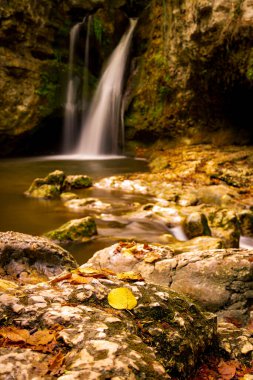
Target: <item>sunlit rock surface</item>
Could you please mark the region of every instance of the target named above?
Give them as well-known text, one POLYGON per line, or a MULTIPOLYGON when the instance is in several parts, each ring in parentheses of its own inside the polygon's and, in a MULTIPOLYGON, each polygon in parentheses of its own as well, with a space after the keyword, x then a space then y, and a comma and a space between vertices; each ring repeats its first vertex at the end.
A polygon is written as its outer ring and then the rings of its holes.
POLYGON ((114 379, 138 379, 143 376, 150 380, 156 379, 185 378, 190 374, 204 350, 213 344, 216 332, 216 320, 214 315, 202 312, 191 302, 176 293, 159 286, 146 284, 142 281, 136 282, 123 282, 116 279, 114 275, 92 277, 92 270, 88 278, 80 269, 53 279, 49 282, 12 289, 0 290, 0 301, 1 319, 4 323, 4 328, 0 328, 0 377, 6 379, 13 376, 16 380, 27 379, 52 379, 56 377, 63 380, 84 379, 91 380, 109 378, 114 379), (109 304, 107 298, 111 289, 123 287, 130 289, 138 304, 130 311, 113 309, 109 304))
POLYGON ((195 300, 205 308, 218 314, 241 322, 245 322, 249 320, 250 316, 252 293, 253 250, 233 249, 218 249, 198 251, 193 251, 177 254, 168 246, 128 243, 119 243, 96 253, 89 261, 90 264, 97 267, 107 267, 117 272, 132 271, 139 272, 147 282, 168 286, 172 289, 184 294, 195 300))
POLYGON ((16 232, 0 232, 0 275, 2 279, 8 279, 23 283, 35 283, 47 280, 48 278, 56 275, 67 269, 74 269, 77 265, 75 259, 64 249, 54 244, 49 240, 45 238, 28 235, 16 232))

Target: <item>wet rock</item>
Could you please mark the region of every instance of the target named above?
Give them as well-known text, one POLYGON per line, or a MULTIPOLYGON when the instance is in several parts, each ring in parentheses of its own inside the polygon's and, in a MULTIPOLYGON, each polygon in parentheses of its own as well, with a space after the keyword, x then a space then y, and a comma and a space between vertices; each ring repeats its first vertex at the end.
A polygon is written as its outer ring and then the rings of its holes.
POLYGON ((78 199, 78 195, 74 193, 70 192, 63 192, 63 194, 62 192, 60 196, 61 200, 63 200, 65 202, 70 201, 68 200, 78 199))
POLYGON ((53 240, 62 242, 75 241, 88 241, 90 237, 91 237, 97 234, 97 230, 95 220, 89 216, 79 219, 74 219, 66 223, 57 229, 49 232, 45 235, 49 238, 53 240))
MULTIPOLYGON (((60 194, 65 193, 72 189, 79 189, 86 188, 92 186, 92 182, 91 178, 85 175, 81 175, 65 176, 64 172, 59 170, 54 170, 56 171, 50 173, 44 178, 36 178, 33 182, 30 187, 25 193, 28 196, 35 198, 39 198, 52 199, 61 197, 65 197, 60 194)), ((79 196, 75 195, 76 199, 79 196)), ((67 193, 69 198, 70 195, 67 193)), ((73 197, 73 195, 70 196, 73 197)))
MULTIPOLYGON (((203 352, 212 345, 216 334, 216 319, 214 315, 203 312, 191 302, 180 295, 165 288, 140 282, 127 283, 115 279, 112 274, 103 279, 91 278, 83 283, 71 282, 71 278, 60 276, 49 283, 43 283, 27 287, 21 287, 19 291, 8 289, 3 295, 11 299, 15 310, 0 297, 1 318, 8 316, 5 320, 5 329, 0 329, 0 336, 8 334, 9 329, 18 328, 30 338, 39 331, 43 334, 49 331, 53 336, 52 345, 42 343, 38 352, 33 352, 34 346, 30 343, 21 344, 14 342, 0 349, 1 366, 0 373, 3 377, 13 376, 18 379, 22 376, 28 379, 34 378, 34 374, 38 372, 38 378, 44 378, 46 372, 49 379, 53 377, 54 372, 57 368, 57 378, 64 380, 83 379, 121 378, 138 379, 144 376, 148 379, 188 378, 203 352), (122 287, 129 289, 137 300, 137 305, 130 311, 113 309, 108 302, 108 295, 111 290, 122 287), (51 364, 58 353, 58 364, 56 368, 51 364), (36 360, 36 371, 33 365, 36 360)), ((84 281, 88 277, 81 277, 84 281)))
POLYGON ((253 237, 253 212, 250 210, 245 210, 238 214, 238 216, 240 225, 240 230, 242 235, 244 236, 253 237))
POLYGON ((140 273, 147 282, 168 286, 172 289, 188 296, 196 301, 208 310, 230 318, 245 322, 249 317, 251 301, 251 297, 253 265, 253 250, 235 249, 219 249, 187 252, 177 255, 168 246, 148 245, 130 243, 127 245, 118 244, 100 251, 95 254, 88 262, 97 267, 107 267, 116 272, 129 271, 135 271, 140 273), (151 260, 147 260, 146 255, 150 255, 151 260))
POLYGON ((184 230, 188 238, 190 239, 198 236, 211 235, 211 233, 206 216, 197 212, 194 212, 187 216, 186 220, 184 222, 184 230))
POLYGON ((39 282, 60 273, 66 269, 74 269, 77 265, 75 259, 65 250, 45 238, 33 236, 15 232, 5 232, 0 234, 0 274, 1 278, 11 279, 23 283, 28 283, 39 282))
POLYGON ((100 210, 105 210, 111 207, 111 205, 103 202, 98 199, 94 198, 84 198, 80 199, 73 199, 66 202, 65 201, 65 206, 76 211, 89 210, 97 210, 102 211, 100 210))
POLYGON ((239 248, 240 229, 240 225, 239 220, 235 211, 228 209, 214 209, 209 212, 208 216, 208 220, 211 230, 213 236, 222 239, 225 247, 230 248, 239 248))
POLYGON ((64 182, 64 189, 68 191, 74 189, 78 189, 87 188, 92 186, 92 180, 89 176, 85 175, 71 175, 67 176, 64 182))
POLYGON ((40 198, 51 199, 58 198, 60 195, 63 183, 65 178, 65 174, 62 171, 56 170, 55 171, 50 173, 44 178, 36 178, 32 183, 28 190, 24 193, 28 196, 35 198, 40 198))

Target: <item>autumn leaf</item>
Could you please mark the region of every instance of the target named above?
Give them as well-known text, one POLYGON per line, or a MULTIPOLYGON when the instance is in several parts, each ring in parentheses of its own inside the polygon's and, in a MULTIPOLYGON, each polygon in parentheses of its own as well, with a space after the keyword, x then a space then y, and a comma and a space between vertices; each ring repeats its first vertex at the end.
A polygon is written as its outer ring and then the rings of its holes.
POLYGON ((14 289, 18 288, 18 285, 11 281, 6 280, 2 279, 0 279, 0 291, 5 291, 10 289, 14 289))
POLYGON ((63 274, 62 274, 54 278, 50 281, 50 284, 54 284, 61 281, 71 278, 71 273, 65 273, 63 274))
POLYGON ((34 333, 35 334, 30 335, 27 341, 28 344, 36 346, 42 345, 46 345, 50 343, 54 340, 55 340, 55 333, 50 330, 44 329, 46 330, 39 330, 34 333))
POLYGON ((118 288, 111 290, 109 294, 108 295, 108 301, 109 305, 116 309, 126 309, 130 310, 134 308, 137 304, 137 300, 130 289, 121 287, 123 288, 118 288))
POLYGON ((125 281, 142 281, 144 280, 141 274, 137 272, 130 271, 128 272, 122 272, 117 274, 117 278, 120 280, 125 281))
POLYGON ((97 269, 92 267, 80 267, 75 270, 72 271, 72 273, 76 273, 80 275, 85 277, 85 276, 89 277, 98 278, 106 278, 111 275, 115 275, 115 272, 112 271, 106 268, 97 269))
POLYGON ((65 360, 65 356, 60 350, 55 356, 51 358, 48 364, 48 372, 52 375, 57 375, 61 374, 64 369, 63 366, 63 364, 65 360))
POLYGON ((24 329, 20 329, 13 326, 10 326, 6 327, 2 327, 0 330, 0 336, 11 343, 26 343, 30 336, 29 332, 28 331, 24 329))
POLYGON ((159 253, 155 252, 148 252, 145 256, 144 261, 147 263, 152 263, 160 259, 161 259, 161 255, 159 253))
POLYGON ((90 283, 93 279, 93 277, 84 277, 79 275, 75 273, 72 273, 72 275, 70 279, 68 279, 68 283, 69 281, 70 283, 78 285, 79 284, 85 284, 90 283))
POLYGON ((218 370, 219 374, 223 377, 221 378, 225 380, 231 380, 235 375, 237 366, 236 363, 237 362, 231 361, 224 362, 222 359, 218 365, 218 370))

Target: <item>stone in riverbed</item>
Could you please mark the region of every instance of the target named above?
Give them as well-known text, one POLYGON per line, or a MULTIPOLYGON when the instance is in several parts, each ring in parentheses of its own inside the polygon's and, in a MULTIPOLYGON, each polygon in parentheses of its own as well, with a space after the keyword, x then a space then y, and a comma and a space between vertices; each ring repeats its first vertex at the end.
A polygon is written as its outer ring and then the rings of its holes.
POLYGON ((53 240, 61 242, 76 241, 87 241, 93 236, 97 234, 97 230, 95 220, 89 216, 79 219, 75 219, 71 220, 63 225, 57 229, 46 233, 47 237, 53 240))
POLYGON ((65 190, 78 189, 87 188, 92 186, 92 178, 86 175, 70 175, 65 178, 65 180, 63 186, 65 190))
POLYGON ((30 283, 38 282, 47 279, 60 273, 66 269, 74 269, 77 265, 75 259, 64 249, 54 244, 46 238, 38 237, 15 232, 0 232, 0 272, 1 278, 11 279, 19 282, 30 283))
POLYGON ((185 221, 184 222, 184 231, 189 239, 199 236, 209 235, 210 237, 211 233, 210 228, 209 228, 207 219, 204 213, 194 212, 187 216, 187 217, 185 221))
POLYGON ((105 203, 96 198, 84 198, 80 199, 75 199, 69 200, 63 204, 69 208, 77 211, 88 210, 99 210, 99 211, 107 209, 111 207, 112 206, 108 203, 105 203))
POLYGON ((64 172, 59 170, 55 170, 55 171, 50 173, 44 178, 36 178, 32 183, 30 187, 25 193, 27 196, 35 198, 53 199, 59 197, 61 192, 63 183, 65 178, 65 176, 64 172))

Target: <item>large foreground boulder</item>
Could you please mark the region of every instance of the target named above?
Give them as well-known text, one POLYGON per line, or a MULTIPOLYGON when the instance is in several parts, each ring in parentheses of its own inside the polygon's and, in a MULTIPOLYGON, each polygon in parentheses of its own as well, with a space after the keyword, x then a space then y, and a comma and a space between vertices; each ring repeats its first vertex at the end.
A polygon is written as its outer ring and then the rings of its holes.
POLYGON ((187 252, 176 255, 174 251, 167 246, 142 244, 133 243, 119 243, 96 253, 89 261, 90 264, 97 267, 107 267, 116 272, 131 271, 139 272, 147 282, 168 286, 172 289, 188 296, 210 311, 215 312, 224 317, 243 323, 249 319, 253 295, 252 288, 253 264, 253 250, 239 249, 219 249, 187 252))
POLYGON ((65 250, 45 238, 14 232, 0 232, 0 278, 12 279, 24 283, 36 283, 40 281, 45 280, 62 272, 63 270, 76 268, 77 264, 74 258, 65 250))
POLYGON ((187 378, 195 366, 201 355, 214 342, 216 327, 216 320, 213 314, 203 313, 194 304, 178 294, 163 287, 145 283, 144 281, 128 283, 120 281, 108 270, 95 270, 86 266, 56 277, 49 282, 15 288, 10 287, 4 291, 0 291, 0 301, 1 319, 5 321, 4 327, 0 327, 0 379, 55 379, 68 380, 83 379, 87 380, 108 379, 133 379, 161 380, 174 378, 179 379, 187 378), (113 303, 110 294, 123 292, 135 301, 130 306, 128 296, 114 297, 113 303))

